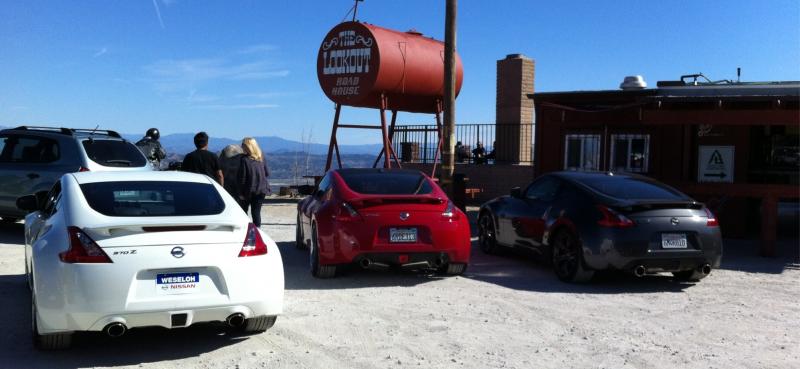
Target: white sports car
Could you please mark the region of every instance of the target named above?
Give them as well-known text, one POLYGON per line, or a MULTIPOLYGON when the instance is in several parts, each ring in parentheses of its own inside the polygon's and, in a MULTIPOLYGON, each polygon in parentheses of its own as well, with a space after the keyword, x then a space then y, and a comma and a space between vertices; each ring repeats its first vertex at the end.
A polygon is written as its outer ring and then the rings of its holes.
POLYGON ((277 315, 282 314, 284 279, 281 255, 274 241, 251 223, 236 201, 219 185, 206 176, 179 172, 86 172, 64 174, 48 194, 29 195, 18 199, 18 207, 32 212, 25 219, 25 253, 26 271, 32 292, 33 335, 37 346, 44 349, 68 348, 74 331, 101 331, 110 336, 121 336, 130 328, 149 326, 172 328, 185 327, 200 322, 223 321, 233 329, 248 333, 262 332, 273 326, 277 315))

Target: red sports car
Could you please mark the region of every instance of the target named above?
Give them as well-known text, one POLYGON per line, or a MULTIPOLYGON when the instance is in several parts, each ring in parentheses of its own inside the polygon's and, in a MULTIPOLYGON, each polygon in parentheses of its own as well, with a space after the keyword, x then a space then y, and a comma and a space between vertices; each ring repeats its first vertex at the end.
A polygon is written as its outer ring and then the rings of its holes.
POLYGON ((412 270, 433 269, 449 275, 457 275, 464 272, 470 257, 470 230, 467 216, 451 203, 441 188, 430 178, 419 171, 398 169, 340 169, 329 171, 320 182, 315 192, 299 203, 296 237, 298 249, 308 248, 311 273, 317 278, 335 277, 338 267, 355 264, 368 269, 386 269, 393 266, 412 270))

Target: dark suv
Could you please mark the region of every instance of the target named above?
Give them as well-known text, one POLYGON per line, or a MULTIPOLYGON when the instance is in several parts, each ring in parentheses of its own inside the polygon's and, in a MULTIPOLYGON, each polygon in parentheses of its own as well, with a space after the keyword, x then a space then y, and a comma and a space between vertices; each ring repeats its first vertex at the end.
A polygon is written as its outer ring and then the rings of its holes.
POLYGON ((16 207, 16 201, 18 197, 48 190, 64 173, 82 171, 137 170, 153 170, 152 166, 134 144, 124 139, 115 131, 101 130, 22 126, 0 131, 0 218, 6 222, 15 222, 25 216, 26 212, 16 207))

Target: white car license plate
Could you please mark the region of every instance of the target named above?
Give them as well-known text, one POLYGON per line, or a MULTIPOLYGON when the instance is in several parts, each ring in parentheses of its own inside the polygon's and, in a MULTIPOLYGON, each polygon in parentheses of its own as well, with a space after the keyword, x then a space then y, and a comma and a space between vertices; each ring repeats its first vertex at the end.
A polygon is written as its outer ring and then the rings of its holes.
POLYGON ((185 294, 193 293, 199 290, 200 277, 198 272, 185 272, 183 273, 169 273, 157 274, 156 279, 156 287, 157 293, 162 295, 185 294))
POLYGON ((390 243, 413 243, 417 242, 417 228, 390 228, 390 235, 389 239, 390 243))
POLYGON ((667 249, 674 249, 687 248, 688 246, 687 238, 685 234, 671 233, 663 233, 662 236, 662 248, 667 249))

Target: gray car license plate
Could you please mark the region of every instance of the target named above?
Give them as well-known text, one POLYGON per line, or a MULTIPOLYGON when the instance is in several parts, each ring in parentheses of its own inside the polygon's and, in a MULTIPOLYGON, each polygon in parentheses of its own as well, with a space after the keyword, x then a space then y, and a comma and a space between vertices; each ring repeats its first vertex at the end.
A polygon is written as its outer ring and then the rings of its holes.
POLYGON ((680 249, 687 248, 688 244, 686 235, 681 233, 663 233, 661 239, 662 237, 662 248, 667 249, 680 249))
POLYGON ((417 242, 417 228, 390 228, 389 233, 389 239, 390 243, 413 243, 417 242))

